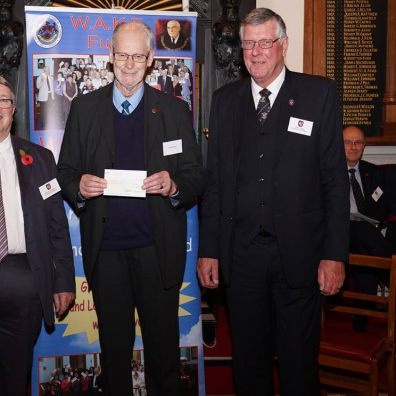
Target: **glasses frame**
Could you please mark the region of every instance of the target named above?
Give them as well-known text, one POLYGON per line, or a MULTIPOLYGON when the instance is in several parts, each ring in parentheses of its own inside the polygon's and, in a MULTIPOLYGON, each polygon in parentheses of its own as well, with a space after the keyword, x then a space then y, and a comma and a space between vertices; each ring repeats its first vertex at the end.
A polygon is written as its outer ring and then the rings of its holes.
POLYGON ((253 50, 255 45, 257 44, 261 49, 269 49, 273 47, 274 43, 282 39, 283 39, 283 37, 279 37, 273 40, 271 39, 262 39, 255 41, 257 40, 241 40, 241 45, 242 49, 247 50, 253 50), (246 48, 244 44, 245 42, 253 43, 251 47, 252 48, 246 48), (265 44, 262 43, 267 43, 265 44))
POLYGON ((362 140, 352 140, 346 139, 348 140, 344 140, 344 145, 351 146, 361 147, 365 145, 365 142, 362 140))
POLYGON ((0 98, 0 109, 9 109, 13 107, 14 105, 14 99, 8 98, 0 98))
POLYGON ((149 56, 149 54, 141 54, 137 53, 133 54, 129 54, 124 52, 113 52, 114 59, 117 60, 115 61, 125 62, 131 57, 134 62, 137 63, 142 63, 146 62, 149 56), (120 55, 122 56, 126 56, 126 58, 124 59, 117 59, 120 55), (144 57, 144 61, 139 58, 136 57, 144 57))

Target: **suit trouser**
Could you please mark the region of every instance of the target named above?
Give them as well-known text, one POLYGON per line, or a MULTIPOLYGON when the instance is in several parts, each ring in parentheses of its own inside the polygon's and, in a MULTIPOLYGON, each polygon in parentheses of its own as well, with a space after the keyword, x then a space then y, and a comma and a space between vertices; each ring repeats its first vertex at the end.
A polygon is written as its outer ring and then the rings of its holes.
POLYGON ((41 327, 42 317, 42 308, 32 274, 25 254, 19 255, 10 255, 0 262, 0 396, 24 396, 27 378, 32 364, 33 348, 41 327))
MULTIPOLYGON (((392 245, 390 241, 385 238, 377 228, 365 221, 350 221, 350 252, 353 253, 368 255, 386 257, 392 257, 392 245)), ((377 269, 355 268, 352 272, 355 277, 358 291, 365 293, 376 295, 377 293, 377 286, 383 273, 377 269)), ((362 307, 372 307, 373 304, 363 302, 362 307)))
POLYGON ((233 349, 234 377, 238 396, 265 396, 273 394, 272 376, 273 358, 275 353, 278 357, 279 361, 282 396, 299 396, 319 395, 318 352, 320 337, 320 323, 322 298, 316 283, 309 287, 299 288, 292 288, 287 284, 276 239, 257 237, 247 248, 236 243, 230 288, 227 289, 233 349))
POLYGON ((150 396, 179 396, 179 358, 179 329, 178 322, 179 284, 167 290, 163 289, 155 248, 151 246, 127 251, 101 251, 95 269, 92 285, 93 296, 98 318, 100 343, 102 352, 102 358, 105 394, 110 396, 130 396, 132 392, 132 371, 131 367, 132 353, 135 337, 135 307, 138 313, 144 345, 144 362, 146 387, 150 396))

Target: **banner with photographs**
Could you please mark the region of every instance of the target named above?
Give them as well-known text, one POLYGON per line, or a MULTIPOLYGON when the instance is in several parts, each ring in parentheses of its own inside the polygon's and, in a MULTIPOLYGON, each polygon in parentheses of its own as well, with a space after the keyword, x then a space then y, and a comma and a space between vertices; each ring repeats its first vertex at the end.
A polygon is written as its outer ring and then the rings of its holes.
MULTIPOLYGON (((84 95, 113 82, 114 76, 109 59, 111 36, 115 26, 123 21, 140 20, 148 24, 153 30, 156 40, 155 59, 147 74, 146 81, 149 85, 185 100, 194 113, 195 105, 195 82, 196 14, 187 12, 166 12, 132 11, 116 9, 108 10, 48 7, 30 7, 25 7, 26 17, 29 94, 30 136, 32 141, 52 150, 57 160, 71 102, 77 95, 84 95)), ((51 331, 43 328, 35 349, 32 376, 32 396, 54 394, 78 395, 93 389, 98 390, 100 386, 100 351, 97 322, 92 296, 84 276, 82 262, 78 219, 72 210, 66 205, 75 261, 77 293, 76 303, 64 320, 57 323, 51 331)), ((204 380, 200 308, 200 292, 195 273, 198 235, 197 211, 195 207, 188 212, 188 230, 186 242, 187 257, 185 277, 180 293, 179 306, 180 340, 180 374, 185 396, 201 396, 205 395, 204 380)), ((138 316, 136 314, 136 339, 131 364, 131 374, 134 385, 134 395, 145 396, 144 371, 144 353, 138 316)))

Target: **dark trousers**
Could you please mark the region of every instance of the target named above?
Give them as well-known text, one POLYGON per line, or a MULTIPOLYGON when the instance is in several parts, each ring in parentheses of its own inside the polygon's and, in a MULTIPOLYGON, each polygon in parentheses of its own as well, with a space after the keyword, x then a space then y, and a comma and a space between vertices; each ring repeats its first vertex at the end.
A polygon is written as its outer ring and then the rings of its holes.
MULTIPOLYGON (((392 245, 390 241, 385 238, 377 228, 365 221, 350 221, 350 252, 352 253, 375 256, 386 257, 391 257, 392 253, 392 245)), ((354 269, 353 274, 356 280, 356 286, 358 291, 365 293, 376 295, 377 293, 377 286, 380 280, 382 274, 380 270, 373 269, 357 268, 359 269, 354 269)), ((366 303, 361 305, 371 307, 370 303, 366 303)))
POLYGON ((24 396, 27 378, 31 369, 34 344, 40 331, 42 319, 42 308, 26 255, 8 255, 0 264, 0 396, 24 396))
POLYGON ((227 291, 228 302, 230 311, 230 319, 233 349, 234 374, 237 396, 265 396, 273 394, 272 378, 273 356, 277 354, 279 361, 282 396, 297 395, 306 396, 319 394, 318 353, 320 338, 320 323, 322 299, 317 284, 302 288, 291 288, 286 281, 276 239, 256 237, 247 249, 236 243, 232 273, 231 284, 227 291))
POLYGON ((179 285, 167 290, 163 289, 155 248, 151 246, 127 251, 104 251, 100 252, 94 275, 92 286, 93 296, 98 318, 100 343, 102 352, 102 358, 105 394, 111 396, 130 396, 132 392, 132 372, 131 365, 132 353, 135 337, 135 317, 134 312, 136 307, 138 313, 144 345, 144 359, 146 387, 150 396, 179 396, 179 327, 178 323, 179 285))

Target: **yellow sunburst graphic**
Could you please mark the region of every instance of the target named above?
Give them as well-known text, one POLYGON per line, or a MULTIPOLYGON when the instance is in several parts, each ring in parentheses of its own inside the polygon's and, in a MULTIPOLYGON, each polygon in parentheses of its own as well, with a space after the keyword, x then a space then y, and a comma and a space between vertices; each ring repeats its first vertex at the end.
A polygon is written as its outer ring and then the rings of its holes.
MULTIPOLYGON (((96 342, 99 338, 98 333, 98 326, 96 313, 91 291, 89 291, 88 284, 84 277, 76 277, 76 299, 75 304, 71 309, 66 317, 61 321, 55 322, 58 324, 66 324, 67 326, 62 336, 68 336, 81 333, 85 333, 89 344, 96 342)), ((190 315, 192 314, 181 306, 196 299, 195 297, 182 294, 182 291, 188 287, 191 283, 189 282, 183 282, 180 292, 179 301, 179 316, 181 317, 190 315)), ((136 328, 135 328, 136 336, 141 336, 141 330, 137 313, 135 309, 136 328)))

